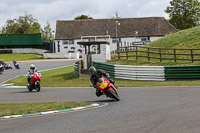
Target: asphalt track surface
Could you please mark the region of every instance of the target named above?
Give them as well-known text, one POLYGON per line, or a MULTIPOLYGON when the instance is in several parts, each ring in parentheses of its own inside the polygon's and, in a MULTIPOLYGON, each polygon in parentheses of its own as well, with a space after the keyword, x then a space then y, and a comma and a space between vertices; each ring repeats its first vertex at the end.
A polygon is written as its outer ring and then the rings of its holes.
POLYGON ((200 87, 198 86, 188 87, 129 87, 119 88, 120 101, 116 102, 104 96, 98 97, 95 96, 95 92, 93 88, 82 88, 84 87, 76 88, 42 88, 40 92, 30 92, 25 88, 0 88, 0 102, 6 103, 13 102, 38 102, 61 101, 79 101, 95 103, 99 103, 101 106, 97 108, 88 109, 80 111, 37 116, 8 119, 4 119, 0 120, 0 133, 114 133, 112 132, 121 133, 196 133, 200 132, 200 87))
POLYGON ((13 69, 10 69, 6 70, 1 74, 0 75, 0 84, 5 81, 20 75, 23 75, 28 73, 28 70, 31 64, 33 64, 39 69, 37 70, 42 70, 47 69, 59 67, 70 65, 71 65, 77 60, 70 59, 72 60, 68 59, 61 59, 57 60, 44 60, 36 61, 38 60, 34 61, 20 61, 18 62, 20 66, 20 69, 14 69, 14 67, 12 62, 6 62, 7 64, 11 64, 10 65, 13 69))

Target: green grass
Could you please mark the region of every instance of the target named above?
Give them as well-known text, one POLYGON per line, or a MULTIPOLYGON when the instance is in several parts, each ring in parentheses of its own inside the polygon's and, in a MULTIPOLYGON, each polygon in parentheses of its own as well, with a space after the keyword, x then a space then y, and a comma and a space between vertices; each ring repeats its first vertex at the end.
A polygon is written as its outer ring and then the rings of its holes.
POLYGON ((136 59, 132 57, 133 58, 129 58, 128 60, 124 58, 119 58, 121 59, 116 58, 106 62, 109 64, 113 64, 124 65, 133 65, 148 66, 177 66, 192 65, 200 65, 200 61, 190 62, 192 61, 176 61, 178 62, 173 61, 163 60, 161 63, 160 60, 151 59, 149 62, 147 58, 142 58, 142 57, 137 60, 136 59))
MULTIPOLYGON (((58 69, 50 70, 42 72, 41 71, 42 76, 41 83, 41 87, 71 87, 88 86, 92 86, 92 84, 90 82, 89 78, 74 78, 74 68, 73 66, 69 66, 69 67, 60 68, 58 69)), ((14 83, 14 85, 21 86, 26 86, 27 84, 27 78, 26 76, 22 76, 15 79, 9 81, 6 83, 14 83)))
MULTIPOLYGON (((68 66, 70 67, 61 68, 53 70, 42 72, 43 78, 42 76, 41 85, 43 87, 93 87, 89 78, 74 78, 74 70, 73 66, 68 66)), ((116 86, 121 87, 136 87, 155 86, 198 86, 200 85, 200 81, 199 80, 193 81, 151 81, 144 81, 128 80, 118 79, 114 79, 116 83, 116 86)), ((27 83, 26 77, 24 76, 17 78, 7 82, 8 83, 14 83, 14 85, 16 85, 25 86, 27 83)))
POLYGON ((36 54, 0 54, 0 59, 3 59, 4 62, 13 61, 13 60, 20 61, 35 60, 39 60, 43 59, 42 55, 36 54))
POLYGON ((146 46, 154 47, 169 48, 200 48, 200 26, 198 26, 196 27, 180 31, 176 33, 168 35, 162 38, 152 42, 152 43, 147 44, 146 46))
MULTIPOLYGON (((200 26, 199 26, 185 30, 179 31, 179 32, 168 35, 162 38, 145 45, 146 46, 150 47, 167 48, 176 48, 191 49, 200 48, 200 26)), ((143 57, 139 57, 138 61, 137 59, 136 61, 136 57, 130 57, 128 60, 125 58, 124 57, 119 59, 117 58, 117 54, 113 54, 112 56, 112 60, 107 62, 107 63, 114 64, 133 65, 137 65, 154 66, 165 66, 184 65, 199 65, 200 63, 200 61, 194 61, 196 62, 188 61, 184 61, 180 60, 176 62, 173 60, 162 60, 162 62, 161 63, 159 59, 150 59, 150 61, 148 61, 148 59, 143 57)), ((190 59, 191 57, 192 56, 181 55, 177 55, 177 58, 190 59)), ((190 53, 190 51, 182 51, 178 50, 177 53, 191 54, 190 53)), ((173 53, 173 50, 162 50, 162 53, 173 53)), ((166 58, 172 58, 175 56, 171 55, 164 55, 161 57, 166 58)), ((159 54, 150 54, 150 56, 159 58, 159 54)), ((146 55, 147 57, 147 53, 143 53, 140 52, 137 54, 142 55, 146 55)), ((194 56, 194 59, 200 59, 200 56, 194 56)), ((198 51, 194 51, 193 54, 199 54, 200 52, 198 51)), ((131 52, 133 53, 128 53, 128 55, 135 55, 135 52, 131 52)), ((152 52, 158 52, 158 50, 149 50, 152 52)), ((140 50, 147 51, 146 49, 142 48, 138 49, 140 50)), ((121 54, 119 55, 125 55, 125 53, 121 54)))
POLYGON ((45 103, 0 103, 0 117, 3 116, 17 115, 26 114, 41 112, 48 111, 59 110, 72 108, 77 107, 89 105, 89 103, 70 102, 49 102, 45 103))

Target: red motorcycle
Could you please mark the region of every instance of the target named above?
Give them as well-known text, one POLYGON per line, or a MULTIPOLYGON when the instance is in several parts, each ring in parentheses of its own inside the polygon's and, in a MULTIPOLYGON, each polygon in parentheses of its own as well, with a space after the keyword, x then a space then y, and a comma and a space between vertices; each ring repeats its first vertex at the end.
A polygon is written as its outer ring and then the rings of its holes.
POLYGON ((115 99, 117 101, 121 100, 120 99, 118 93, 118 91, 114 85, 108 80, 104 77, 98 79, 96 84, 103 93, 104 94, 108 97, 115 99))
MULTIPOLYGON (((32 76, 30 80, 30 84, 28 85, 27 86, 27 87, 30 92, 34 89, 38 92, 40 91, 40 81, 42 77, 42 75, 40 73, 36 72, 32 75, 32 76)), ((29 76, 26 77, 29 78, 29 76)))

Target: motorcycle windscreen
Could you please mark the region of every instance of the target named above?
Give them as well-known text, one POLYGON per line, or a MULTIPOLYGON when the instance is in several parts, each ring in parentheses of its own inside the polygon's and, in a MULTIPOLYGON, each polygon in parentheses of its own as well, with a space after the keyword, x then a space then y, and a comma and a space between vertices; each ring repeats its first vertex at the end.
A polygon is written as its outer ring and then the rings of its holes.
POLYGON ((105 78, 102 78, 97 81, 97 86, 99 86, 103 89, 105 89, 108 85, 108 84, 105 78))

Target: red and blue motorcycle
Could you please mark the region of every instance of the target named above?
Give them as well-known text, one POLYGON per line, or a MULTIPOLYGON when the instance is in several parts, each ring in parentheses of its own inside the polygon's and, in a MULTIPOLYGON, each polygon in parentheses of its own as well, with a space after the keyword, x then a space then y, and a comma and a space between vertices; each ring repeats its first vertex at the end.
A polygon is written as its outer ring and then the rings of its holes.
POLYGON ((120 99, 119 97, 117 88, 108 80, 104 77, 98 79, 96 84, 102 92, 104 94, 108 97, 115 99, 117 101, 121 100, 120 99))

